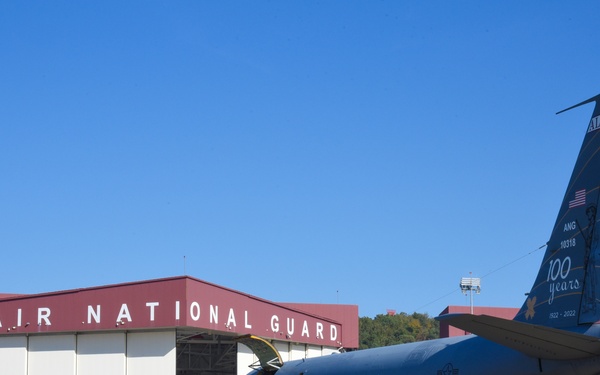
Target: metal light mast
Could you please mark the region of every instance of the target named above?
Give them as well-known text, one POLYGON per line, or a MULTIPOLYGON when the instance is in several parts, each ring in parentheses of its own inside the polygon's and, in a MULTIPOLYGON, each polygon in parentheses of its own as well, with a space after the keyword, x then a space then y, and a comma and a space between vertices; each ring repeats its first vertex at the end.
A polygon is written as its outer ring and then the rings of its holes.
POLYGON ((473 292, 480 295, 481 287, 480 282, 480 278, 466 277, 461 278, 460 286, 462 293, 466 295, 468 291, 470 294, 470 313, 473 314, 473 292))

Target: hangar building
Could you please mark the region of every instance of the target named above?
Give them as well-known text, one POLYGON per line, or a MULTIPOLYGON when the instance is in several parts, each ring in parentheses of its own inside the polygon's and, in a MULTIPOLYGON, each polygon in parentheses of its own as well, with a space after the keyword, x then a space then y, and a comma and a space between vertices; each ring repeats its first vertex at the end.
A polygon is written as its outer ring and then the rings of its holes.
POLYGON ((247 374, 250 366, 277 366, 286 361, 335 353, 341 348, 353 349, 358 347, 358 306, 286 303, 276 303, 187 276, 169 278, 32 295, 0 295, 0 361, 3 373, 14 375, 106 375, 131 375, 154 374, 178 375, 213 374, 247 374))

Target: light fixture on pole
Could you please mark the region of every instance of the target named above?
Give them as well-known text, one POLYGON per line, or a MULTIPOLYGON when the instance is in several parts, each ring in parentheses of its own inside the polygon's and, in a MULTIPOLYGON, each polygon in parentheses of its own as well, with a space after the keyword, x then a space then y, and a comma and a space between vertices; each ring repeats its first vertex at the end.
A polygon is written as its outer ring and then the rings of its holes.
POLYGON ((480 278, 465 277, 461 278, 460 286, 462 293, 466 295, 470 291, 470 313, 473 314, 473 292, 480 295, 481 287, 480 282, 480 278))

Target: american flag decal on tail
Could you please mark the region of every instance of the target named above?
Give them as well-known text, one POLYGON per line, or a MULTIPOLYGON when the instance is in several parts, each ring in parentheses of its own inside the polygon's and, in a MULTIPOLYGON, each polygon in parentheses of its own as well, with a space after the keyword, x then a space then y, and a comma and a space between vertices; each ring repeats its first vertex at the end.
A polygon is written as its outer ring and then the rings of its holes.
POLYGON ((583 189, 575 192, 575 197, 573 200, 569 201, 569 208, 572 208, 580 206, 584 206, 586 203, 586 191, 587 190, 583 189))

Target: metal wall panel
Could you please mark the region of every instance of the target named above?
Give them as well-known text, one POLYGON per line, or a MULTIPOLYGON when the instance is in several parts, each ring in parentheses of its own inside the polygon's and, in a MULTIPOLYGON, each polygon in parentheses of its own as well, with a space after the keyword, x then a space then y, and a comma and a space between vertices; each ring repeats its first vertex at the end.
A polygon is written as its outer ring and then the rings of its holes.
POLYGON ((13 336, 11 337, 0 337, 0 363, 2 373, 14 375, 27 375, 27 336, 13 336))
POLYGON ((321 347, 319 346, 311 345, 307 345, 307 358, 311 358, 318 357, 322 355, 321 347))
POLYGON ((243 375, 248 374, 251 370, 250 366, 255 362, 259 360, 254 354, 251 349, 246 346, 242 344, 238 343, 237 346, 237 375, 243 375))
POLYGON ((140 375, 155 374, 174 375, 176 372, 176 334, 174 329, 173 331, 157 332, 127 333, 127 375, 140 375))
POLYGON ((95 333, 93 334, 81 334, 77 336, 77 375, 125 375, 126 367, 126 335, 123 333, 95 333))
POLYGON ((76 336, 72 334, 70 335, 57 335, 29 336, 28 375, 76 375, 76 336))
POLYGON ((338 354, 339 352, 340 351, 336 348, 328 347, 323 347, 322 350, 322 356, 324 356, 334 354, 338 354))
POLYGON ((293 343, 295 344, 291 344, 290 359, 291 360, 297 360, 306 358, 306 346, 305 344, 293 343))
POLYGON ((284 363, 288 361, 289 361, 290 357, 289 348, 289 343, 287 342, 277 341, 273 341, 272 344, 274 347, 279 353, 284 363))
POLYGON ((358 306, 350 305, 279 304, 186 276, 88 288, 0 299, 0 308, 4 323, 14 329, 1 331, 0 336, 79 333, 96 332, 113 332, 117 329, 131 331, 163 329, 167 330, 178 327, 219 332, 223 331, 230 335, 259 334, 264 338, 275 340, 288 340, 315 345, 358 347, 358 306), (10 323, 6 317, 12 317, 10 323))

